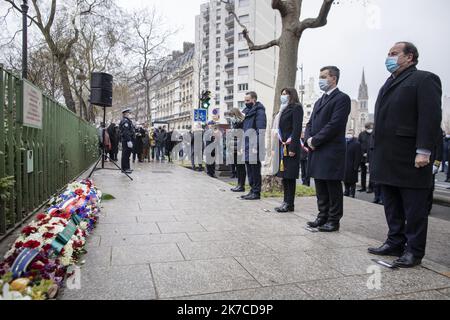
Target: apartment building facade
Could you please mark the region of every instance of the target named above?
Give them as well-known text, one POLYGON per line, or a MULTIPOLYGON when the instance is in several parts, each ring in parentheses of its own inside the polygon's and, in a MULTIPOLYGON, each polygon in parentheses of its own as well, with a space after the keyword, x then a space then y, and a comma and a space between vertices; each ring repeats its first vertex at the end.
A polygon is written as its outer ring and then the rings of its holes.
MULTIPOLYGON (((199 93, 203 90, 210 90, 212 94, 211 106, 209 110, 209 119, 225 123, 224 113, 234 107, 243 109, 245 93, 249 91, 257 91, 259 99, 267 108, 267 114, 272 114, 275 91, 276 75, 278 64, 278 47, 255 52, 250 52, 241 28, 233 16, 229 14, 225 4, 217 0, 211 0, 201 6, 201 14, 196 17, 196 39, 195 44, 196 54, 195 73, 197 78, 199 93)), ((271 9, 271 0, 233 0, 234 10, 240 21, 247 27, 250 36, 256 44, 265 43, 276 38, 281 27, 281 19, 275 10, 271 9)))
POLYGON ((152 123, 155 126, 169 125, 169 129, 184 130, 188 130, 192 128, 194 108, 198 105, 198 98, 196 81, 194 73, 195 57, 195 51, 194 44, 186 43, 185 42, 183 52, 173 52, 170 62, 168 61, 166 70, 162 76, 155 80, 152 86, 152 97, 151 101, 152 123))

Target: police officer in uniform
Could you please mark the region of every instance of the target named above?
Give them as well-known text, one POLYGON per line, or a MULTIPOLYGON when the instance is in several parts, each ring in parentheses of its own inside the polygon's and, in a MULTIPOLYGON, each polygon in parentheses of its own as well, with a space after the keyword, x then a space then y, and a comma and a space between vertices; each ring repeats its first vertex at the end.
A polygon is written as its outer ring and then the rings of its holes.
POLYGON ((122 143, 122 157, 121 161, 122 169, 125 173, 129 174, 133 173, 130 167, 130 157, 132 152, 133 146, 133 140, 135 132, 135 128, 130 118, 130 113, 131 109, 128 108, 122 111, 123 117, 121 121, 119 126, 120 132, 120 136, 122 143))

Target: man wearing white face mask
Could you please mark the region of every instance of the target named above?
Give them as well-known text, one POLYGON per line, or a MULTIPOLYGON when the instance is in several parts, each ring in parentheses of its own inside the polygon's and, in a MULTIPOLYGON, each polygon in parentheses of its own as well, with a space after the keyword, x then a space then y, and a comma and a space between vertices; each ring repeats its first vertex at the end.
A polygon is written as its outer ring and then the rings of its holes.
POLYGON ((417 69, 419 53, 414 44, 407 42, 398 42, 389 52, 385 67, 392 74, 380 91, 375 108, 374 143, 371 172, 372 180, 381 186, 382 193, 389 233, 385 244, 379 248, 368 248, 371 254, 401 257, 393 262, 396 267, 408 268, 419 265, 425 254, 429 210, 428 201, 429 191, 432 186, 434 155, 440 135, 442 115, 442 90, 440 78, 435 74, 417 69))

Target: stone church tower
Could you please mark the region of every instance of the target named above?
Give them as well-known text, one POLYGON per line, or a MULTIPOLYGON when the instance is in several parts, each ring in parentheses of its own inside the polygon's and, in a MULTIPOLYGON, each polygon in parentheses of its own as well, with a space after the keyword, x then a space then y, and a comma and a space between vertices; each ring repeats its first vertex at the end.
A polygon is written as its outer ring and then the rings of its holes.
POLYGON ((353 129, 357 137, 361 131, 365 131, 365 125, 369 120, 369 111, 368 102, 369 98, 368 89, 365 76, 365 72, 363 69, 362 79, 359 87, 358 100, 352 100, 351 113, 349 117, 348 126, 347 124, 347 129, 353 129))

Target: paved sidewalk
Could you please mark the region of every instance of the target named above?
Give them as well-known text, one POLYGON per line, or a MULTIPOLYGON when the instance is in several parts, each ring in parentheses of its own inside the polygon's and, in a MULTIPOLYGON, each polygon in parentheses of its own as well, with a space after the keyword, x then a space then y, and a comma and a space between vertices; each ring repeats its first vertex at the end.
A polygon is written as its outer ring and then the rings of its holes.
POLYGON ((295 214, 281 214, 273 213, 273 207, 279 204, 279 199, 248 202, 237 199, 237 195, 228 191, 229 185, 199 173, 171 164, 137 164, 133 183, 118 172, 104 170, 94 174, 94 180, 103 192, 114 195, 117 199, 104 203, 100 222, 89 241, 84 264, 81 269, 81 290, 64 290, 61 299, 326 299, 450 299, 450 222, 431 218, 427 261, 420 267, 410 270, 397 270, 381 269, 381 290, 369 290, 367 284, 370 276, 366 271, 373 263, 366 247, 380 245, 387 233, 382 207, 358 200, 346 199, 341 232, 332 234, 310 233, 304 229, 305 223, 316 216, 315 198, 297 199, 295 214))

